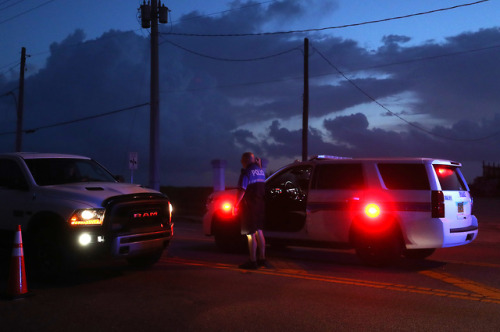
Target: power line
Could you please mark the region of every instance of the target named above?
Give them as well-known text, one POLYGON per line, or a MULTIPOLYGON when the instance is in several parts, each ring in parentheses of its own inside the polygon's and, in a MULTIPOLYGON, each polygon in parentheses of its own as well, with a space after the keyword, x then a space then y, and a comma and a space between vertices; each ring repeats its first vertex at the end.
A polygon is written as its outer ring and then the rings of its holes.
POLYGON ((433 136, 440 138, 449 140, 466 142, 477 141, 485 140, 500 134, 500 131, 491 134, 483 137, 471 139, 464 139, 456 138, 438 134, 433 132, 405 119, 396 113, 392 111, 373 97, 360 87, 352 80, 349 78, 328 59, 316 48, 313 45, 313 49, 320 55, 320 57, 324 60, 334 69, 347 81, 360 92, 390 114, 398 118, 409 125, 421 131, 433 136))
MULTIPOLYGON (((74 47, 78 47, 90 44, 91 43, 99 43, 103 41, 105 41, 112 38, 117 38, 117 36, 115 35, 109 35, 107 36, 102 36, 97 39, 86 40, 82 42, 64 45, 61 42, 58 46, 58 49, 68 49, 74 47)), ((52 51, 48 50, 45 50, 47 51, 42 51, 38 52, 30 53, 30 57, 35 57, 50 53, 52 51)), ((123 33, 133 32, 137 32, 140 28, 135 30, 125 31, 123 33)), ((1 66, 0 69, 10 66, 10 64, 6 64, 8 65, 1 66)), ((12 69, 11 67, 9 70, 12 69)), ((19 64, 19 62, 16 63, 19 64)))
POLYGON ((19 88, 14 88, 16 89, 11 90, 0 95, 0 97, 2 97, 10 95, 14 95, 15 98, 14 90, 18 89, 19 88))
MULTIPOLYGON (((39 130, 51 128, 66 125, 75 123, 89 120, 107 116, 115 114, 134 109, 149 105, 151 103, 147 102, 148 103, 144 103, 124 108, 104 113, 85 117, 77 119, 60 122, 52 124, 25 130, 22 131, 25 133, 33 133, 39 130)), ((0 134, 0 136, 8 135, 10 134, 14 134, 17 132, 4 132, 0 134)))
POLYGON ((10 71, 16 67, 20 64, 20 61, 15 61, 17 62, 12 62, 8 64, 1 67, 0 68, 1 71, 3 68, 7 68, 7 69, 3 70, 0 74, 4 74, 10 71), (10 67, 8 68, 6 67, 10 67))
POLYGON ((168 94, 172 93, 185 92, 191 92, 211 90, 220 89, 224 89, 241 87, 246 86, 259 85, 273 83, 286 82, 284 81, 303 79, 303 75, 299 77, 295 77, 279 79, 274 80, 260 81, 248 82, 235 84, 219 85, 207 88, 194 88, 178 90, 167 90, 161 91, 161 93, 168 94))
POLYGON ((443 8, 422 12, 405 15, 382 19, 357 23, 336 26, 317 28, 298 30, 281 31, 271 32, 251 33, 229 34, 207 34, 185 33, 174 33, 176 32, 160 33, 163 34, 180 36, 195 37, 235 37, 258 36, 274 35, 298 33, 310 32, 314 32, 352 27, 397 20, 419 16, 440 12, 451 10, 463 7, 471 6, 490 1, 491 0, 479 0, 479 1, 443 8))
POLYGON ((1 2, 0 1, 0 5, 2 5, 6 3, 12 1, 10 0, 5 0, 1 2))
MULTIPOLYGON (((18 0, 17 2, 13 3, 2 8, 0 8, 0 11, 7 9, 16 5, 20 3, 26 1, 24 0, 18 0)), ((2 5, 7 2, 9 2, 9 0, 5 1, 3 1, 0 5, 2 5)))
MULTIPOLYGON (((449 56, 453 56, 488 50, 498 48, 500 48, 500 45, 494 45, 486 47, 444 54, 405 60, 397 62, 388 63, 377 65, 356 68, 349 70, 343 73, 352 73, 365 70, 369 70, 416 62, 436 59, 449 56)), ((165 90, 161 93, 174 93, 186 91, 192 91, 190 92, 220 89, 235 88, 239 87, 275 83, 296 80, 302 80, 304 76, 296 76, 294 77, 290 77, 278 79, 270 80, 248 82, 231 84, 219 85, 207 88, 195 88, 179 90, 165 90)), ((337 73, 324 73, 309 76, 315 78, 335 75, 339 75, 338 71, 337 73)))
POLYGON ((0 24, 2 24, 12 20, 23 15, 33 11, 54 1, 57 1, 55 0, 49 0, 39 5, 25 11, 13 16, 2 21, 0 21, 0 24))
POLYGON ((500 44, 480 48, 467 50, 436 55, 426 57, 422 57, 395 62, 386 64, 376 65, 356 70, 376 69, 390 66, 406 64, 416 62, 436 59, 446 57, 478 52, 493 49, 500 48, 500 44))
MULTIPOLYGON (((461 7, 474 5, 490 0, 483 0, 475 2, 446 8, 445 8, 403 16, 388 18, 380 20, 357 23, 347 25, 332 27, 328 27, 316 29, 300 30, 296 30, 281 32, 256 33, 254 34, 226 34, 220 35, 188 34, 168 32, 159 33, 161 35, 196 36, 212 37, 221 36, 251 36, 262 35, 281 34, 312 31, 317 31, 331 29, 336 29, 375 23, 387 21, 431 13, 441 11, 449 10, 461 7)), ((17 17, 36 9, 56 0, 50 0, 42 4, 16 16, 17 17)), ((65 45, 62 47, 66 48, 84 45, 87 42, 91 42, 90 40, 83 43, 69 45, 65 45)), ((31 56, 37 56, 49 53, 51 51, 43 51, 36 53, 32 53, 31 56)), ((238 8, 211 14, 206 15, 214 15, 220 13, 248 7, 254 5, 249 5, 238 8)), ((277 0, 273 0, 254 4, 259 5, 275 1, 277 0)), ((0 22, 1 24, 16 17, 12 17, 6 20, 0 22)), ((137 29, 132 31, 135 32, 143 29, 137 29)), ((104 38, 100 37, 99 41, 104 38)), ((5 67, 9 66, 9 64, 4 66, 5 67)), ((204 16, 202 15, 197 17, 204 16)))
POLYGON ((208 58, 214 60, 220 61, 235 62, 243 62, 258 61, 268 59, 286 54, 298 50, 302 50, 298 46, 291 49, 274 54, 260 57, 240 59, 230 58, 225 58, 212 56, 191 50, 184 47, 168 40, 165 40, 159 44, 167 43, 180 49, 184 51, 201 57, 208 58))

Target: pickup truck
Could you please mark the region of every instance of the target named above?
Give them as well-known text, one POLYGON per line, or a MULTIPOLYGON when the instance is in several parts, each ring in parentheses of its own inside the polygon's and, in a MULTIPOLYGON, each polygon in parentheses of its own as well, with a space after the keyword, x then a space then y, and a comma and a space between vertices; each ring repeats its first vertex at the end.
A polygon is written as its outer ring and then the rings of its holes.
POLYGON ((72 155, 21 152, 0 154, 0 232, 2 240, 13 238, 14 231, 21 225, 27 265, 33 267, 33 271, 45 278, 60 275, 84 259, 111 258, 124 258, 132 265, 144 267, 152 265, 158 261, 173 235, 172 206, 167 196, 157 191, 133 184, 120 183, 112 174, 97 162, 87 157, 72 155))

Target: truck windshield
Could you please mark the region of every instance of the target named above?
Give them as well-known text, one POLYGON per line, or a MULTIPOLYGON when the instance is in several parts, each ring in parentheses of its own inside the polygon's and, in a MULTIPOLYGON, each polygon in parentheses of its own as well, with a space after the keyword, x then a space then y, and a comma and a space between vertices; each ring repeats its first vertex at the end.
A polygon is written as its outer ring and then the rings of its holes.
POLYGON ((45 158, 43 159, 29 159, 25 161, 36 183, 41 186, 85 182, 116 182, 115 178, 104 168, 96 162, 92 160, 86 159, 58 158, 45 158))

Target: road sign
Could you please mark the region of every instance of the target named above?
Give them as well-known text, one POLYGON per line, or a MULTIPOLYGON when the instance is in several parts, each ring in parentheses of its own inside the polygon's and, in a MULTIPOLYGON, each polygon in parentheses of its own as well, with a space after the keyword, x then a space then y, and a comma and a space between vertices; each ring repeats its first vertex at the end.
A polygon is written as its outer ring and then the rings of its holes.
POLYGON ((138 153, 136 152, 129 152, 129 169, 132 170, 137 170, 138 168, 138 153))

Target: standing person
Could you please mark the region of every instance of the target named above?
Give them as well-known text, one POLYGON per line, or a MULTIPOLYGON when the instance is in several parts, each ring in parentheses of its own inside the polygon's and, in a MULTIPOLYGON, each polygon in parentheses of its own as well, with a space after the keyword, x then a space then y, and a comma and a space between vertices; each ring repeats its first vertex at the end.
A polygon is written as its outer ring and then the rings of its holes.
POLYGON ((260 266, 266 266, 265 253, 265 239, 262 230, 264 225, 265 211, 264 192, 265 194, 265 174, 260 164, 260 160, 255 158, 254 154, 250 152, 246 152, 242 154, 241 163, 243 168, 238 183, 238 194, 236 204, 236 209, 240 211, 241 221, 241 233, 247 236, 249 252, 249 260, 238 267, 244 269, 256 269, 260 266), (257 260, 257 247, 259 250, 259 256, 257 260))

